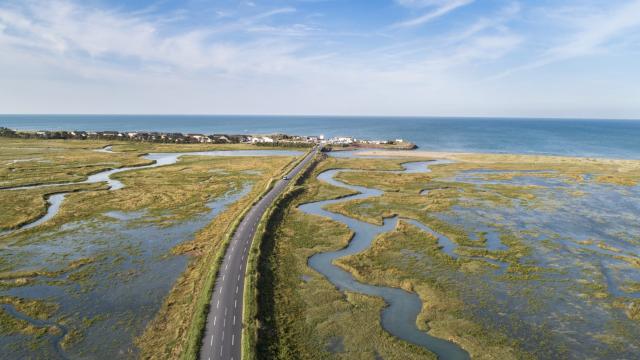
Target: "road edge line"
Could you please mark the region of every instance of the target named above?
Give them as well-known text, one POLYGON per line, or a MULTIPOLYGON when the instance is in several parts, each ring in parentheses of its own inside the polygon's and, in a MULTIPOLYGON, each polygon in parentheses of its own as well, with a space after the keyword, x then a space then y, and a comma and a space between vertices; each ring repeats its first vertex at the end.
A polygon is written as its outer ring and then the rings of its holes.
MULTIPOLYGON (((275 200, 268 208, 260 219, 256 232, 252 240, 247 259, 247 265, 245 269, 245 278, 243 292, 243 302, 241 348, 241 359, 246 360, 255 360, 256 356, 257 332, 258 326, 256 322, 258 308, 257 304, 258 290, 257 292, 258 269, 258 264, 261 254, 260 248, 266 232, 266 226, 273 215, 274 211, 279 207, 282 201, 296 191, 298 180, 305 175, 310 166, 318 159, 314 158, 293 178, 292 178, 286 188, 275 200)), ((313 150, 311 150, 290 168, 292 169, 305 159, 313 150)))

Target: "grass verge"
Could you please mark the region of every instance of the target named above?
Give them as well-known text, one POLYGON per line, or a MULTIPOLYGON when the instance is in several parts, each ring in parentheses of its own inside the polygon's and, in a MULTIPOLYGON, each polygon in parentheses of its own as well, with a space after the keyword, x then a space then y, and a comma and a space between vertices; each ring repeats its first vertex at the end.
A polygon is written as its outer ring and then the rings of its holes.
POLYGON ((289 188, 269 207, 259 222, 258 229, 251 246, 247 262, 244 287, 243 316, 242 353, 242 359, 257 359, 256 351, 260 324, 258 318, 258 307, 260 294, 258 290, 258 285, 261 275, 259 264, 263 246, 265 246, 264 239, 273 235, 269 232, 276 228, 282 217, 282 209, 286 208, 289 204, 303 189, 298 185, 302 179, 309 174, 308 169, 313 169, 318 159, 314 159, 311 163, 294 178, 290 182, 295 186, 289 188))
POLYGON ((156 317, 149 325, 142 336, 135 341, 141 350, 140 356, 144 358, 157 359, 171 358, 190 359, 197 359, 209 309, 209 303, 219 269, 231 238, 241 221, 252 206, 268 192, 279 177, 296 163, 294 159, 273 170, 270 178, 256 184, 250 194, 232 205, 216 217, 213 222, 197 235, 194 241, 184 244, 174 250, 178 253, 185 253, 194 255, 187 268, 175 285, 156 317))

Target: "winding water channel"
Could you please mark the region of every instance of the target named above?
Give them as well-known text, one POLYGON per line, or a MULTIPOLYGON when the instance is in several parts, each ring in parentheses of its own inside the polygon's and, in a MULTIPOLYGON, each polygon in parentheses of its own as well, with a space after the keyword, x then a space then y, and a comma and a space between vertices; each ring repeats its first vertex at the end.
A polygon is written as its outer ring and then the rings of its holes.
POLYGON ((11 304, 0 304, 1 308, 10 315, 16 318, 27 322, 32 325, 37 327, 52 328, 59 329, 52 335, 50 335, 50 343, 57 357, 63 359, 68 359, 62 348, 61 342, 68 332, 67 328, 59 323, 33 318, 26 315, 20 312, 11 304))
MULTIPOLYGON (((59 186, 83 184, 90 184, 102 182, 106 182, 110 191, 122 189, 126 186, 120 181, 111 178, 112 175, 126 171, 148 169, 177 163, 180 157, 187 155, 192 156, 237 156, 241 157, 262 156, 298 156, 303 153, 299 151, 279 150, 226 150, 222 151, 185 152, 167 153, 150 153, 143 156, 144 159, 154 161, 154 163, 149 165, 126 167, 105 170, 89 176, 86 181, 20 186, 2 189, 1 191, 13 191, 52 187, 59 186)), ((0 236, 5 236, 13 233, 17 231, 24 230, 36 227, 53 218, 58 212, 66 196, 70 192, 63 192, 46 195, 47 207, 47 212, 41 217, 16 229, 3 232, 0 231, 0 236)), ((96 152, 113 153, 112 146, 107 146, 101 149, 95 150, 96 152)))
MULTIPOLYGON (((8 237, 0 250, 0 258, 11 263, 15 272, 40 269, 53 275, 34 276, 27 284, 0 288, 0 297, 4 296, 50 302, 59 305, 58 310, 48 319, 34 318, 8 303, 0 304, 0 312, 39 328, 47 328, 53 330, 36 339, 24 334, 0 335, 0 358, 20 359, 27 358, 63 359, 70 358, 135 358, 138 354, 134 339, 142 333, 146 325, 155 315, 180 274, 184 272, 188 262, 188 255, 169 255, 172 248, 192 237, 226 208, 249 193, 256 182, 248 179, 237 186, 230 186, 228 192, 213 199, 206 204, 209 211, 187 219, 169 224, 143 221, 154 216, 144 210, 132 212, 111 211, 91 218, 68 222, 56 229, 44 229, 29 235, 29 241, 13 244, 8 237), (58 269, 65 269, 69 262, 83 259, 93 259, 83 267, 58 273, 58 269), (61 342, 70 332, 72 341, 63 349, 61 342), (77 330, 81 336, 73 334, 77 330)), ((151 153, 143 157, 155 163, 149 165, 106 170, 89 177, 84 183, 106 182, 111 192, 124 188, 124 184, 110 177, 116 173, 174 164, 184 155, 209 156, 290 156, 302 154, 297 151, 275 150, 235 151, 222 151, 174 153, 151 153)), ((56 216, 64 200, 65 193, 48 194, 49 207, 45 216, 6 235, 37 226, 56 216)), ((56 192, 54 187, 62 184, 17 187, 0 190, 9 191, 41 187, 56 192)), ((111 152, 111 148, 104 148, 100 152, 111 152)))
MULTIPOLYGON (((367 223, 323 209, 328 205, 355 200, 380 196, 384 193, 379 190, 358 186, 348 185, 333 178, 340 172, 349 171, 359 171, 350 169, 332 169, 319 174, 317 178, 321 181, 343 188, 359 192, 354 195, 338 199, 315 202, 301 205, 299 209, 305 213, 327 217, 345 224, 355 233, 348 246, 340 250, 316 254, 309 259, 309 265, 314 269, 322 274, 341 291, 350 291, 383 298, 388 305, 381 313, 383 328, 393 335, 408 342, 424 347, 434 353, 441 359, 469 359, 469 354, 453 342, 431 336, 417 327, 416 319, 422 308, 422 303, 417 294, 397 288, 370 285, 359 282, 348 272, 333 264, 334 260, 350 255, 359 253, 369 248, 372 242, 379 234, 393 230, 398 222, 398 217, 384 219, 382 226, 367 223)), ((403 164, 405 170, 400 173, 430 172, 429 166, 447 163, 447 161, 432 161, 430 162, 413 162, 403 164)), ((453 254, 452 244, 446 244, 442 236, 437 235, 439 242, 453 254)), ((422 229, 429 229, 426 225, 420 224, 422 229)))

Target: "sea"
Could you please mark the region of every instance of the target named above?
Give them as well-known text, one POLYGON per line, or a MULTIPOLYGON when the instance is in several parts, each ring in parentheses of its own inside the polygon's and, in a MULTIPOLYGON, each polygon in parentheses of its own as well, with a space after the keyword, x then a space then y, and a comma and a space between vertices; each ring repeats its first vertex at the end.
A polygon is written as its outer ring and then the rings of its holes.
POLYGON ((299 135, 350 136, 365 139, 402 139, 413 142, 422 150, 437 151, 506 153, 557 155, 630 159, 640 159, 640 120, 572 119, 499 118, 410 117, 299 116, 234 116, 214 115, 210 116, 172 115, 0 115, 0 126, 20 130, 95 130, 179 132, 186 133, 260 134, 283 133, 299 135))

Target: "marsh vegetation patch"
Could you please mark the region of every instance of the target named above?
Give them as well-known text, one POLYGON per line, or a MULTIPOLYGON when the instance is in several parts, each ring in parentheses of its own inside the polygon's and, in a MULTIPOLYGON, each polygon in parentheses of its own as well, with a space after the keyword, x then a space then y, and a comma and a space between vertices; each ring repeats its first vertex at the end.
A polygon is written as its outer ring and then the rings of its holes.
POLYGON ((426 307, 423 313, 425 325, 433 334, 453 337, 475 356, 485 352, 482 347, 469 343, 471 337, 463 333, 454 322, 438 322, 444 315, 453 311, 452 306, 434 307, 440 292, 458 298, 464 305, 454 312, 491 333, 509 335, 504 339, 536 357, 545 358, 561 355, 570 358, 606 357, 630 358, 640 350, 640 325, 635 318, 639 294, 635 286, 640 276, 637 220, 640 216, 640 188, 637 184, 638 164, 630 161, 578 160, 524 156, 508 157, 495 155, 484 158, 474 156, 434 168, 432 173, 417 176, 412 174, 390 176, 382 172, 351 172, 338 174, 339 179, 352 185, 381 189, 386 192, 379 197, 332 205, 329 209, 349 217, 379 224, 384 217, 399 216, 410 219, 390 233, 381 235, 366 252, 343 259, 338 262, 362 280, 370 283, 412 288, 420 294, 426 307), (416 229, 423 230, 422 240, 415 234, 416 229), (445 244, 439 236, 444 236, 453 243, 445 244))
MULTIPOLYGON (((271 177, 292 160, 286 156, 262 157, 205 156, 182 156, 176 164, 146 169, 135 169, 112 176, 127 186, 111 192, 102 184, 73 184, 21 190, 0 190, 0 195, 9 201, 0 202, 0 225, 9 228, 29 218, 39 218, 45 197, 52 192, 82 190, 67 194, 56 215, 35 227, 0 236, 0 315, 3 321, 0 349, 3 355, 13 358, 40 356, 55 358, 61 355, 77 358, 101 354, 106 358, 130 358, 139 356, 139 343, 135 342, 163 306, 168 295, 173 293, 177 280, 207 251, 216 251, 215 232, 223 232, 232 219, 219 216, 254 192, 254 184, 260 184, 259 192, 271 177), (190 243, 202 234, 208 241, 206 251, 190 243), (20 200, 29 200, 24 206, 26 215, 13 209, 20 200), (34 311, 50 306, 51 312, 34 311)), ((0 146, 17 148, 1 156, 32 156, 52 153, 64 162, 59 166, 36 166, 19 170, 24 174, 31 174, 29 182, 83 181, 92 171, 82 167, 109 166, 103 159, 122 159, 140 162, 140 153, 134 151, 124 154, 93 151, 105 145, 91 142, 29 142, 29 147, 12 139, 8 145, 3 139, 0 146)), ((9 180, 10 185, 19 185, 27 181, 9 180)), ((176 333, 165 327, 167 337, 176 333)), ((15 163, 7 162, 2 166, 16 167, 15 163)), ((155 332, 157 340, 166 334, 155 332)))

